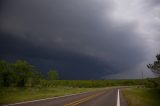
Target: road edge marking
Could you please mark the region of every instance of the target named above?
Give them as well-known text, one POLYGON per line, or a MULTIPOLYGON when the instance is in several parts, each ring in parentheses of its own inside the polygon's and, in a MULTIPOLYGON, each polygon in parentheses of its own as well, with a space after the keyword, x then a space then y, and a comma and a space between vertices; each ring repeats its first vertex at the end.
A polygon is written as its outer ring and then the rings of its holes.
POLYGON ((53 99, 61 98, 71 96, 83 94, 96 91, 102 91, 100 90, 94 90, 92 91, 83 92, 72 94, 71 94, 60 96, 47 98, 34 100, 21 102, 8 104, 1 105, 4 106, 12 106, 22 104, 30 103, 42 101, 53 99))
POLYGON ((87 91, 89 92, 84 92, 73 94, 66 95, 62 96, 53 97, 49 98, 40 99, 29 101, 22 102, 10 104, 2 105, 3 106, 12 106, 22 104, 36 102, 43 101, 53 99, 67 97, 77 95, 83 94, 91 92, 95 92, 93 91, 87 91))
POLYGON ((117 106, 120 106, 120 98, 119 94, 119 90, 118 88, 117 97, 117 106))

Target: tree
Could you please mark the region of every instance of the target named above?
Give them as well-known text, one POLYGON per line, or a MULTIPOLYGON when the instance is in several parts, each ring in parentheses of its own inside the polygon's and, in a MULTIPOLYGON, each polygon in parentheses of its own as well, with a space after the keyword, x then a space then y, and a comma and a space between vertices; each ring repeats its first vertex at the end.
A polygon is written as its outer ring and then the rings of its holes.
POLYGON ((22 60, 17 60, 15 64, 15 68, 18 79, 17 77, 17 86, 21 86, 22 87, 27 85, 28 86, 32 86, 38 82, 42 77, 42 75, 34 68, 35 67, 31 65, 27 62, 22 60))
POLYGON ((5 87, 12 86, 17 86, 21 87, 28 86, 33 86, 39 83, 42 78, 42 75, 34 68, 35 67, 31 65, 27 62, 22 60, 17 60, 16 63, 9 63, 5 61, 1 61, 0 59, 0 86, 7 86, 5 87))
POLYGON ((25 86, 25 85, 32 76, 33 75, 33 71, 31 70, 33 70, 33 66, 29 65, 26 61, 21 60, 17 60, 15 64, 14 63, 15 69, 15 71, 17 75, 17 86, 21 86, 21 87, 25 86))
POLYGON ((48 71, 48 79, 51 80, 55 80, 59 79, 59 76, 56 70, 51 69, 51 70, 48 71))
POLYGON ((156 57, 157 60, 153 62, 155 63, 151 64, 148 64, 147 67, 154 73, 159 76, 160 76, 160 55, 159 53, 156 57))
POLYGON ((13 64, 9 63, 5 62, 7 61, 1 60, 0 61, 0 85, 2 86, 6 86, 6 87, 14 85, 12 84, 15 83, 16 76, 13 69, 13 64))

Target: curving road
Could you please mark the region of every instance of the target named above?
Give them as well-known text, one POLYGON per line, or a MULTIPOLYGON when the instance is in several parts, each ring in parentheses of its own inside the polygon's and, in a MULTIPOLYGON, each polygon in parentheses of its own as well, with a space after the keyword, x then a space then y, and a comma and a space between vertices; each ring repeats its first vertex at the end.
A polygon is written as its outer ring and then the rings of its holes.
POLYGON ((34 101, 19 103, 15 104, 5 105, 6 106, 127 106, 127 105, 120 91, 118 95, 118 90, 117 88, 113 88, 115 89, 105 90, 97 91, 85 93, 74 95, 61 97, 55 98, 46 99, 34 101))

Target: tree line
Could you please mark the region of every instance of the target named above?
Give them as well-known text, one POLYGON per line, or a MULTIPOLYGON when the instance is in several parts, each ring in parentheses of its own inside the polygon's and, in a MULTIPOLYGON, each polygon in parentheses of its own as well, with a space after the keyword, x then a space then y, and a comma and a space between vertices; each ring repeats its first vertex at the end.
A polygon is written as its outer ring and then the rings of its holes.
POLYGON ((147 67, 154 73, 159 77, 155 78, 146 79, 132 80, 57 80, 59 79, 59 75, 57 71, 53 69, 49 70, 48 73, 47 78, 38 71, 34 66, 30 64, 26 61, 22 60, 18 60, 14 63, 10 63, 6 61, 2 60, 0 60, 0 87, 36 87, 34 86, 43 87, 55 87, 59 86, 72 87, 98 87, 117 86, 122 86, 139 85, 149 87, 160 87, 160 55, 159 53, 156 57, 157 60, 152 63, 154 64, 148 64, 147 67))
MULTIPOLYGON (((44 80, 45 78, 34 66, 30 64, 26 61, 22 60, 18 60, 14 63, 10 63, 6 61, 2 60, 0 60, 0 87, 7 87, 14 86, 23 87, 28 86, 30 87, 40 84, 41 80, 44 80)), ((46 80, 57 80, 59 77, 58 73, 54 70, 52 69, 48 71, 48 76, 46 80)))

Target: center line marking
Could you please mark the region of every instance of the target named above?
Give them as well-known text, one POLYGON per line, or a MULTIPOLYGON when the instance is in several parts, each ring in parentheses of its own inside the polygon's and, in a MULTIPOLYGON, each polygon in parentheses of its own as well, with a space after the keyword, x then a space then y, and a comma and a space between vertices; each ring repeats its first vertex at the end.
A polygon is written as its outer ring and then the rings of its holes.
POLYGON ((105 92, 102 92, 92 95, 86 97, 76 101, 63 105, 64 106, 75 106, 82 103, 94 98, 104 93, 105 92))
POLYGON ((120 98, 119 94, 119 90, 118 88, 117 99, 117 106, 120 106, 120 98))

